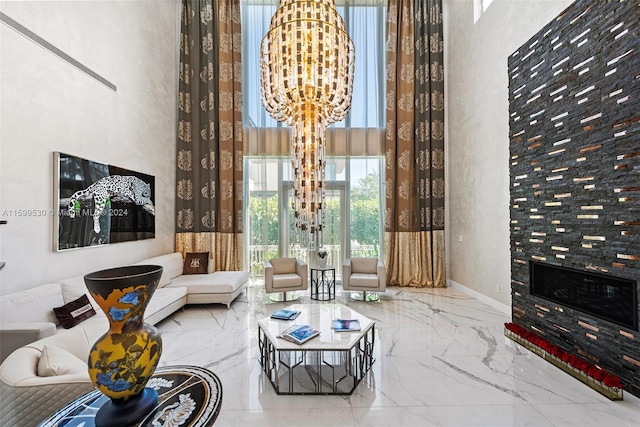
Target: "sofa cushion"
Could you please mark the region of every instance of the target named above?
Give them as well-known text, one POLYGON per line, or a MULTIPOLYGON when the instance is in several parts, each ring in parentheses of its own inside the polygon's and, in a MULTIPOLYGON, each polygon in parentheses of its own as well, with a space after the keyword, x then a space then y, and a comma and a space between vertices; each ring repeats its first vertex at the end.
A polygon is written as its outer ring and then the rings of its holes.
POLYGON ((101 311, 97 311, 96 317, 95 315, 82 322, 79 326, 69 329, 64 329, 62 326, 58 327, 58 335, 63 331, 69 331, 78 329, 97 328, 101 329, 105 332, 107 331, 109 326, 109 322, 105 314, 101 311))
POLYGON ((145 311, 145 318, 149 317, 182 298, 186 297, 187 293, 187 289, 184 287, 177 287, 171 286, 155 290, 153 295, 145 311))
POLYGON ((350 276, 349 281, 349 287, 368 288, 379 288, 379 280, 377 275, 375 274, 359 273, 355 273, 350 276))
POLYGON ((245 271, 219 271, 214 273, 202 275, 184 275, 173 280, 171 287, 178 286, 187 288, 189 294, 214 293, 232 293, 243 285, 249 279, 249 273, 245 271))
POLYGON ((58 319, 64 328, 67 329, 71 328, 79 324, 83 321, 91 317, 96 315, 96 312, 92 306, 87 295, 85 294, 79 298, 66 304, 61 307, 57 307, 53 308, 55 314, 58 319))
POLYGON ((183 259, 181 254, 177 252, 146 259, 136 263, 135 265, 158 265, 163 267, 163 272, 158 287, 160 288, 169 284, 176 277, 182 275, 183 271, 183 259))
POLYGON ((377 269, 378 259, 376 258, 351 258, 351 265, 352 273, 376 273, 377 269))
POLYGON ((0 321, 9 323, 12 322, 48 322, 59 324, 53 312, 53 308, 61 306, 65 304, 61 291, 61 286, 58 284, 45 284, 34 288, 5 295, 0 298, 0 321))
POLYGON ((294 273, 296 272, 296 258, 280 258, 278 259, 271 259, 270 262, 273 267, 273 275, 279 274, 294 273))
POLYGON ((198 253, 186 253, 183 269, 183 275, 196 274, 206 274, 208 270, 209 252, 202 252, 198 253))
POLYGON ((58 281, 61 287, 62 294, 65 304, 75 300, 84 295, 87 295, 95 311, 101 310, 98 304, 88 292, 88 290, 84 281, 84 275, 79 276, 63 279, 58 281))
POLYGON ((83 361, 69 352, 56 346, 44 345, 38 362, 37 371, 37 375, 41 377, 55 376, 80 373, 87 372, 88 368, 87 363, 83 361))
POLYGON ((297 274, 293 273, 288 274, 281 274, 273 276, 273 289, 277 289, 297 287, 302 287, 302 277, 297 274))
MULTIPOLYGON (((62 330, 54 335, 37 341, 24 346, 26 348, 35 349, 40 353, 46 345, 57 347, 65 350, 86 363, 86 359, 93 344, 108 331, 108 323, 105 317, 100 316, 95 316, 82 324, 82 327, 78 327, 67 330, 62 330), (86 326, 84 325, 100 317, 105 324, 102 326, 86 326)), ((34 368, 37 366, 34 363, 34 368)))

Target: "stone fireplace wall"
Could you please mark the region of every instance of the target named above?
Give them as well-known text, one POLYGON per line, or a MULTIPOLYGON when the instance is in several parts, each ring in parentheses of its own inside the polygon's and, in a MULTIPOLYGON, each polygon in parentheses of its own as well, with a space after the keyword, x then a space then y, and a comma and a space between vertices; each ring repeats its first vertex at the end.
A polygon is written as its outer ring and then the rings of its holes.
POLYGON ((640 332, 592 316, 531 295, 529 281, 529 260, 640 281, 640 7, 637 1, 599 1, 577 0, 509 57, 511 240, 512 313, 514 322, 529 329, 568 351, 578 354, 621 377, 627 391, 640 397, 640 332))

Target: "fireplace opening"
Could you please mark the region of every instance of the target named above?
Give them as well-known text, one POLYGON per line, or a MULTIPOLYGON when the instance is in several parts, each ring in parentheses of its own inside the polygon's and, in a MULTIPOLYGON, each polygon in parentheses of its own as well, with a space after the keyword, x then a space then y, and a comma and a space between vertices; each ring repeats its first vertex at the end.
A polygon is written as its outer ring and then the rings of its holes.
POLYGON ((638 307, 636 281, 597 273, 593 273, 530 261, 530 284, 531 294, 566 306, 631 329, 638 331, 638 307))

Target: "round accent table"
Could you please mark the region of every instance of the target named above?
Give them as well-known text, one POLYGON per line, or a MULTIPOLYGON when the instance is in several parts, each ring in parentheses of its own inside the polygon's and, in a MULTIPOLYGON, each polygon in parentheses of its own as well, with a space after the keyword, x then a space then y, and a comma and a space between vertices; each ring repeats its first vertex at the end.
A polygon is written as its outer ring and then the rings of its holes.
MULTIPOLYGON (((217 376, 209 370, 195 366, 169 366, 156 369, 146 387, 154 388, 159 394, 158 403, 152 412, 135 426, 166 426, 201 427, 213 425, 220 411, 222 399, 222 388, 221 383, 217 376)), ((97 390, 94 390, 76 399, 58 411, 51 417, 40 424, 41 427, 65 426, 90 427, 95 426, 94 421, 95 415, 103 404, 110 399, 97 390)))

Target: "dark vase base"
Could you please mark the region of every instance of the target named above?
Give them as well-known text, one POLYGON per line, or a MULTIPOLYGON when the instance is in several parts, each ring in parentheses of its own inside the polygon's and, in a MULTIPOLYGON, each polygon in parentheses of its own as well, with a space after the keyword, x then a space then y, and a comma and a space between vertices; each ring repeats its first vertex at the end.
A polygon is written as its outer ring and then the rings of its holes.
POLYGON ((126 400, 111 400, 105 403, 100 409, 96 415, 94 424, 98 427, 120 427, 133 425, 142 419, 151 412, 158 402, 158 394, 156 390, 149 388, 145 388, 139 395, 131 397, 126 400))

